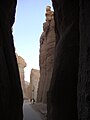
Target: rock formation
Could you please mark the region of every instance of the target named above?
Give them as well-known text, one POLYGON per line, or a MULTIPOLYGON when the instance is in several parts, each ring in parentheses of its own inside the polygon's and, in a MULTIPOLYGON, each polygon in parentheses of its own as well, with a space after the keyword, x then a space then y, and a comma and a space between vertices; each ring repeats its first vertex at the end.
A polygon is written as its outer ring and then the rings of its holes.
POLYGON ((90 120, 90 17, 89 13, 90 9, 90 1, 86 1, 80 0, 76 1, 76 0, 69 1, 65 0, 61 1, 62 0, 52 0, 55 13, 56 42, 55 55, 55 60, 52 78, 50 88, 48 94, 48 120, 90 120))
POLYGON ((24 81, 24 86, 25 94, 25 98, 23 99, 28 99, 29 101, 30 97, 30 82, 26 81, 24 81))
POLYGON ((23 102, 23 98, 21 86, 20 80, 18 67, 15 53, 13 37, 12 32, 12 26, 14 22, 16 7, 17 1, 15 0, 9 0, 3 1, 5 0, 0 0, 0 119, 5 120, 23 120, 23 113, 22 108, 23 102))
POLYGON ((54 56, 55 44, 55 32, 54 28, 55 30, 54 19, 54 14, 52 10, 51 12, 51 8, 52 7, 48 6, 46 8, 46 14, 45 12, 46 17, 46 21, 47 22, 43 23, 43 33, 41 34, 40 41, 40 54, 39 58, 40 70, 40 78, 38 93, 38 97, 37 101, 40 102, 47 103, 47 92, 49 88, 51 80, 52 73, 54 60, 54 56))
MULTIPOLYGON (((50 87, 48 94, 48 120, 90 120, 90 11, 90 0, 62 0, 64 1, 58 0, 52 0, 54 8, 55 20, 56 41, 55 52, 54 66, 50 87)), ((0 118, 2 118, 2 120, 23 120, 23 113, 22 111, 23 99, 20 81, 18 67, 16 58, 15 53, 13 40, 12 31, 11 29, 14 22, 16 4, 17 0, 0 0, 0 118)), ((40 98, 42 101, 42 95, 40 92, 40 98)), ((41 43, 44 43, 44 39, 43 39, 41 43)), ((45 63, 44 58, 43 60, 44 65, 45 63)), ((39 84, 41 85, 42 83, 42 86, 44 82, 39 84)), ((45 58, 45 56, 42 57, 45 58)), ((40 88, 42 91, 41 87, 40 88)))
POLYGON ((25 78, 24 73, 24 68, 26 67, 26 63, 24 59, 20 56, 19 57, 16 53, 17 60, 19 71, 21 84, 23 93, 23 97, 25 98, 25 81, 24 76, 25 78))
POLYGON ((53 72, 50 88, 48 94, 48 116, 49 114, 48 120, 57 120, 55 119, 64 120, 68 119, 71 120, 78 120, 77 111, 77 84, 78 80, 79 58, 79 18, 78 14, 79 10, 79 3, 74 0, 70 1, 66 1, 66 0, 61 3, 62 2, 58 0, 56 1, 53 0, 53 4, 55 12, 55 16, 56 40, 55 59, 54 67, 53 72))
POLYGON ((38 86, 40 75, 40 71, 35 69, 31 69, 30 80, 30 99, 31 101, 34 97, 35 102, 37 102, 37 94, 38 86))

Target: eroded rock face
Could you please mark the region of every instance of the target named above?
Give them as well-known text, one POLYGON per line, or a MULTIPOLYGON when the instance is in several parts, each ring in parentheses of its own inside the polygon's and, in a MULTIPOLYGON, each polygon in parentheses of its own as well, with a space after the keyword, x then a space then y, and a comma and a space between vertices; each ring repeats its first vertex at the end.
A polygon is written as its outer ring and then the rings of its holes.
POLYGON ((36 103, 37 101, 37 97, 38 85, 40 77, 40 71, 36 69, 31 69, 30 80, 30 100, 34 99, 35 101, 36 103))
POLYGON ((72 1, 62 0, 64 1, 58 0, 52 0, 54 8, 55 16, 56 40, 55 59, 54 67, 53 72, 50 88, 48 94, 48 120, 89 120, 90 118, 90 17, 89 13, 90 9, 90 1, 85 1, 81 0, 77 1, 73 0, 72 1))
POLYGON ((25 93, 25 98, 23 99, 28 99, 29 101, 30 97, 30 89, 31 85, 30 87, 30 82, 24 81, 25 85, 24 87, 25 93))
POLYGON ((22 108, 23 102, 23 98, 21 86, 19 74, 17 62, 15 52, 13 40, 12 31, 12 26, 14 22, 15 13, 16 9, 16 5, 17 1, 15 0, 5 0, 7 1, 0 0, 0 119, 5 120, 23 120, 23 112, 22 108))
POLYGON ((78 80, 79 56, 79 18, 78 14, 79 10, 79 3, 73 0, 72 1, 66 1, 66 0, 62 2, 58 0, 53 0, 53 4, 55 12, 55 16, 56 40, 55 59, 54 67, 53 72, 50 88, 48 95, 48 114, 49 114, 48 120, 54 120, 58 119, 65 120, 67 119, 72 120, 76 120, 78 119, 77 112, 77 84, 78 80), (51 101, 49 101, 50 100, 51 98, 51 101), (50 114, 51 111, 51 116, 50 114))
POLYGON ((16 53, 17 60, 19 71, 20 78, 22 90, 23 91, 23 95, 24 99, 26 95, 25 94, 25 80, 24 77, 25 79, 24 72, 24 68, 26 67, 26 63, 24 59, 20 56, 19 57, 16 53))
POLYGON ((40 80, 38 90, 38 100, 37 98, 38 102, 48 103, 47 102, 47 92, 49 88, 51 80, 52 73, 54 60, 54 56, 55 44, 55 27, 54 20, 53 11, 51 11, 51 7, 49 6, 47 6, 46 9, 46 21, 47 22, 43 23, 43 33, 41 34, 40 41, 40 54, 39 58, 40 62, 39 60, 40 68, 40 80))

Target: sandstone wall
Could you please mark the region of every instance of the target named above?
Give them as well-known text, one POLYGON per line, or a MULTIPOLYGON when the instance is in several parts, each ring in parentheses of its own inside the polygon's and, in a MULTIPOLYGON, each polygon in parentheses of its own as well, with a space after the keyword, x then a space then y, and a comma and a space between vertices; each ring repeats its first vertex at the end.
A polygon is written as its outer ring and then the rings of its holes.
POLYGON ((89 79, 90 73, 88 72, 89 68, 87 64, 88 62, 89 55, 89 51, 88 46, 89 48, 90 34, 89 36, 90 30, 90 17, 89 13, 90 7, 90 3, 89 1, 77 0, 79 1, 74 0, 70 1, 64 0, 63 1, 59 0, 52 0, 55 13, 56 42, 55 56, 55 60, 52 78, 50 88, 48 94, 48 120, 65 120, 69 119, 70 120, 86 120, 90 119, 90 84, 89 79), (88 100, 87 98, 86 96, 88 96, 88 100))
POLYGON ((17 60, 19 71, 20 78, 22 90, 23 92, 23 97, 25 98, 26 97, 25 92, 25 81, 24 68, 26 67, 26 63, 24 59, 20 56, 16 54, 17 60))
POLYGON ((43 23, 43 31, 40 38, 40 53, 39 57, 40 71, 40 80, 38 90, 38 102, 48 103, 47 102, 47 92, 49 88, 51 80, 52 73, 54 60, 55 43, 55 26, 54 21, 53 10, 52 12, 50 6, 47 6, 46 11, 46 21, 47 22, 43 23))
POLYGON ((30 89, 31 85, 30 87, 30 82, 25 81, 24 84, 25 82, 25 99, 28 99, 29 101, 30 97, 30 89))
POLYGON ((30 91, 30 100, 34 98, 35 102, 37 102, 37 94, 38 86, 40 75, 40 71, 35 69, 31 69, 30 78, 30 88, 31 86, 30 91))
POLYGON ((23 112, 22 108, 23 102, 23 98, 21 86, 20 81, 18 67, 16 58, 15 54, 14 43, 12 32, 12 28, 14 21, 16 9, 17 0, 5 0, 7 1, 0 0, 0 119, 7 120, 22 120, 23 118, 23 112))

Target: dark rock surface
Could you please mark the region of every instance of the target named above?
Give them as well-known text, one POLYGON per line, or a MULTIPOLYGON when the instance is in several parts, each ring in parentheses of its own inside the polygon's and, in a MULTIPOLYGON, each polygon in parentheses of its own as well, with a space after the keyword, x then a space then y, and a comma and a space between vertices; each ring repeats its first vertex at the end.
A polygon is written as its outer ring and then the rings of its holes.
POLYGON ((87 1, 79 0, 80 2, 79 1, 80 10, 79 25, 80 29, 79 27, 80 31, 80 50, 79 54, 80 52, 79 59, 79 72, 78 87, 77 85, 78 91, 78 119, 81 120, 90 120, 90 17, 89 13, 90 9, 90 2, 89 0, 87 1))
POLYGON ((52 1, 54 8, 55 15, 56 35, 56 43, 55 60, 53 73, 50 88, 48 92, 48 102, 47 106, 48 120, 90 120, 90 59, 90 17, 89 13, 90 9, 90 1, 88 0, 87 1, 81 0, 78 1, 74 0, 70 1, 64 0, 63 1, 59 0, 52 0, 52 1))
POLYGON ((15 52, 13 39, 12 32, 12 26, 14 22, 16 7, 17 0, 1 0, 0 3, 0 119, 5 120, 22 120, 23 114, 22 109, 23 99, 21 87, 20 81, 18 68, 17 63, 15 52))
POLYGON ((78 14, 79 8, 79 4, 78 2, 74 0, 70 1, 64 0, 65 1, 57 0, 53 0, 53 3, 55 15, 56 34, 56 42, 55 57, 54 68, 52 77, 51 84, 48 94, 48 105, 47 103, 48 109, 48 120, 76 120, 78 119, 77 112, 77 84, 78 80, 79 58, 79 12, 78 14))

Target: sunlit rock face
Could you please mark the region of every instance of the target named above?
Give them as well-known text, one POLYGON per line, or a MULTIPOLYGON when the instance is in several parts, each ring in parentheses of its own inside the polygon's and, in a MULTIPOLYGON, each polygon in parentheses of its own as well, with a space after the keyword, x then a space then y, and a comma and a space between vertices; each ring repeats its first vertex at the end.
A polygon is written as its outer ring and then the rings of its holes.
POLYGON ((36 103, 37 101, 37 95, 38 85, 40 77, 40 71, 36 69, 31 69, 30 78, 30 100, 34 99, 35 101, 36 103))
POLYGON ((26 63, 24 59, 20 56, 19 57, 16 53, 17 60, 19 71, 20 79, 23 93, 23 95, 24 99, 26 95, 25 94, 25 74, 24 76, 25 72, 24 74, 24 68, 26 67, 26 63))
POLYGON ((30 82, 26 81, 24 81, 24 85, 25 95, 24 99, 28 99, 29 101, 30 97, 30 82))
POLYGON ((9 0, 3 1, 5 0, 0 0, 0 119, 3 120, 23 120, 23 112, 22 108, 23 102, 23 98, 21 86, 19 75, 18 67, 15 53, 14 44, 12 33, 12 26, 14 22, 16 7, 17 1, 15 0, 9 0))
POLYGON ((46 21, 47 22, 43 23, 43 31, 40 38, 40 53, 39 57, 40 73, 40 80, 38 90, 38 97, 37 101, 40 102, 47 103, 47 92, 49 88, 51 80, 52 73, 54 60, 55 43, 55 28, 53 11, 51 11, 51 7, 49 6, 47 6, 46 9, 46 14, 45 12, 46 17, 46 21))

